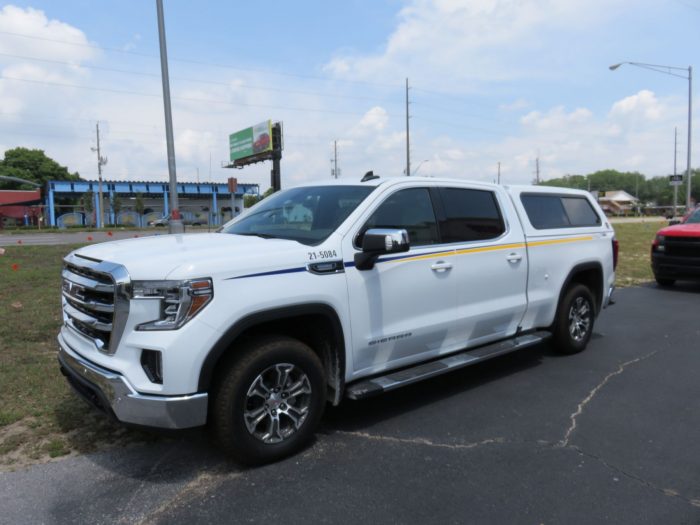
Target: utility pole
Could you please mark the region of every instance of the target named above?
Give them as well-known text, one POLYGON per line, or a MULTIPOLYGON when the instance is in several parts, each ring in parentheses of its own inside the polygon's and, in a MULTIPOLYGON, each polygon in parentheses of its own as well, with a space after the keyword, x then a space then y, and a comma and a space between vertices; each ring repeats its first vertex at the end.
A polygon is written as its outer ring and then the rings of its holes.
POLYGON ((498 164, 498 168, 497 183, 500 184, 501 174, 501 163, 499 160, 498 164))
POLYGON ((406 78, 405 96, 406 116, 406 176, 411 176, 410 165, 410 143, 409 114, 409 89, 408 78, 406 78))
POLYGON ((672 217, 675 217, 677 208, 678 186, 677 182, 675 179, 677 172, 677 125, 674 129, 674 166, 673 173, 674 177, 673 184, 673 208, 672 217))
POLYGON ((104 205, 103 200, 102 173, 102 166, 107 164, 108 159, 101 156, 99 122, 96 122, 96 148, 90 148, 97 153, 98 175, 98 209, 96 212, 96 227, 100 228, 104 226, 104 213, 103 209, 104 205))
POLYGON ((691 211, 691 141, 692 119, 692 66, 688 66, 688 73, 689 86, 688 93, 688 126, 687 163, 687 185, 686 208, 686 212, 691 211))
POLYGON ((333 165, 332 176, 336 179, 338 178, 339 174, 338 169, 338 165, 337 160, 338 162, 337 153, 337 140, 334 140, 334 152, 333 165))
POLYGON ((540 182, 540 174, 539 157, 536 157, 536 184, 539 184, 540 182))
POLYGON ((172 118, 166 43, 162 0, 156 0, 159 35, 162 80, 164 105, 167 149, 169 177, 169 190, 171 217, 168 222, 169 226, 169 233, 184 233, 184 226, 181 219, 178 200, 175 157, 172 118))

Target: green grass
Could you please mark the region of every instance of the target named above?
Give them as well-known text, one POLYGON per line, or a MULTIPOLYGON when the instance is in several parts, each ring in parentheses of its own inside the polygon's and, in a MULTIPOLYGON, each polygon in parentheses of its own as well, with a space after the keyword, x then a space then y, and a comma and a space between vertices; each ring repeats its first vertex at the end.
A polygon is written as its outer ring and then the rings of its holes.
POLYGON ((61 325, 60 302, 60 272, 62 257, 77 246, 59 246, 28 246, 6 247, 6 254, 0 257, 0 469, 75 452, 87 452, 108 444, 132 439, 143 439, 143 433, 122 429, 92 409, 72 392, 58 370, 56 336, 61 325))
POLYGON ((619 223, 613 225, 619 242, 619 258, 616 276, 616 285, 622 287, 636 285, 654 280, 650 264, 650 254, 651 244, 658 230, 668 224, 664 221, 652 221, 640 223, 619 223))
MULTIPOLYGON (((118 426, 90 407, 73 393, 60 373, 56 359, 56 336, 61 325, 60 304, 60 274, 62 258, 75 246, 10 246, 0 258, 0 470, 73 453, 81 453, 96 450, 107 445, 154 439, 153 436, 118 426)), ((649 260, 650 243, 663 222, 615 224, 615 231, 620 244, 620 257, 617 274, 617 285, 628 286, 653 280, 649 260)))

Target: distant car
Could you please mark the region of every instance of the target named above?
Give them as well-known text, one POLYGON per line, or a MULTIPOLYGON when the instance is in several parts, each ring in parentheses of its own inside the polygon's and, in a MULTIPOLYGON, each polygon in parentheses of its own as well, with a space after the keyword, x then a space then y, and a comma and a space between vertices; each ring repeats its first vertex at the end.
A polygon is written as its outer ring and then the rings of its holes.
MULTIPOLYGON (((169 214, 169 216, 159 218, 148 222, 148 226, 159 227, 167 227, 171 218, 169 214)), ((197 219, 192 220, 183 218, 181 218, 182 223, 186 225, 199 226, 203 223, 197 219)))
POLYGON ((660 286, 672 286, 676 280, 700 280, 700 207, 685 216, 680 223, 665 227, 658 231, 652 244, 651 253, 651 264, 655 279, 660 286))

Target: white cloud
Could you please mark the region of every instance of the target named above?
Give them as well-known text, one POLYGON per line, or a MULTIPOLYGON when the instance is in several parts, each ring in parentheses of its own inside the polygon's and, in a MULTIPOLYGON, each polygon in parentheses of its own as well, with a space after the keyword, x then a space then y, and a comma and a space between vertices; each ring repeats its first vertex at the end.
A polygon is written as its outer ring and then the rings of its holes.
POLYGON ((585 31, 587 27, 610 17, 629 0, 590 0, 586 2, 574 2, 566 0, 412 0, 398 13, 398 23, 380 52, 363 55, 347 53, 337 55, 326 64, 325 70, 340 78, 366 79, 374 81, 393 82, 406 76, 423 85, 461 91, 479 81, 496 81, 528 74, 524 59, 540 48, 540 33, 546 30, 558 30, 565 26, 570 31, 585 31))
POLYGON ((376 106, 367 111, 353 131, 353 134, 362 136, 371 133, 375 133, 383 130, 386 128, 388 121, 387 111, 382 107, 376 106))
POLYGON ((611 110, 611 116, 625 116, 630 115, 637 116, 641 116, 649 120, 657 120, 665 113, 665 109, 656 97, 654 93, 648 90, 643 90, 636 94, 625 98, 615 103, 611 110))
POLYGON ((532 111, 521 118, 521 122, 524 126, 535 128, 540 130, 555 129, 560 129, 565 126, 582 124, 592 117, 591 111, 585 108, 578 108, 570 113, 566 113, 564 107, 560 106, 550 109, 545 115, 538 111, 532 111))
POLYGON ((0 12, 0 31, 13 34, 4 36, 0 41, 0 53, 27 56, 40 56, 45 59, 64 60, 79 63, 95 58, 99 54, 95 48, 86 47, 89 43, 83 31, 75 27, 57 20, 49 20, 44 12, 30 7, 25 9, 12 5, 5 5, 0 12), (77 45, 59 43, 55 40, 63 40, 77 45), (29 35, 34 38, 21 37, 16 35, 29 35))

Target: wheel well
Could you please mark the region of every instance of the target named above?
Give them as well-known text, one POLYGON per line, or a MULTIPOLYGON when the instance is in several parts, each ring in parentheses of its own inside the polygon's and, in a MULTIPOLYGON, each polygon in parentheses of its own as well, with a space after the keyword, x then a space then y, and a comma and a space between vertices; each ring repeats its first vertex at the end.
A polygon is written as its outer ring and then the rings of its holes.
POLYGON ((603 274, 602 269, 598 263, 590 263, 576 266, 570 273, 561 290, 559 300, 561 301, 567 289, 574 284, 584 284, 593 294, 596 317, 602 308, 602 301, 604 296, 603 283, 603 274))
POLYGON ((294 307, 254 314, 243 319, 230 328, 214 347, 205 360, 200 373, 199 386, 200 392, 209 390, 219 363, 230 357, 240 343, 262 335, 285 335, 300 340, 311 348, 320 358, 325 370, 328 389, 328 398, 335 406, 341 401, 344 387, 345 365, 345 352, 342 328, 335 311, 325 305, 294 307))

